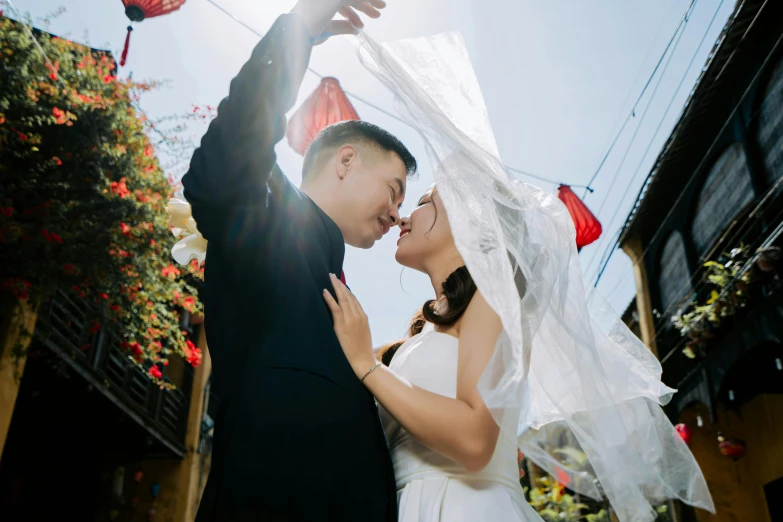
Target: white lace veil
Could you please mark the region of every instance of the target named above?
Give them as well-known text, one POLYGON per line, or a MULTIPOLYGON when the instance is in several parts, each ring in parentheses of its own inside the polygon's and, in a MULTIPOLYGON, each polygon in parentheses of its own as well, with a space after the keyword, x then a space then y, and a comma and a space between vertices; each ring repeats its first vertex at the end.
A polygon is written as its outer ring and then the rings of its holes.
POLYGON ((621 522, 652 522, 656 516, 651 504, 673 497, 714 512, 712 500, 698 464, 661 409, 675 391, 660 382, 661 367, 657 359, 628 329, 608 305, 582 278, 575 242, 575 229, 567 210, 555 195, 511 177, 502 165, 480 88, 461 35, 452 33, 381 45, 362 34, 359 38, 359 54, 363 64, 396 95, 400 115, 423 136, 433 163, 435 180, 449 218, 456 245, 483 296, 502 319, 504 329, 491 360, 479 383, 479 392, 497 420, 519 411, 519 447, 529 458, 579 492, 595 498, 608 497, 621 522), (564 436, 587 456, 588 464, 569 461, 556 446, 564 436))

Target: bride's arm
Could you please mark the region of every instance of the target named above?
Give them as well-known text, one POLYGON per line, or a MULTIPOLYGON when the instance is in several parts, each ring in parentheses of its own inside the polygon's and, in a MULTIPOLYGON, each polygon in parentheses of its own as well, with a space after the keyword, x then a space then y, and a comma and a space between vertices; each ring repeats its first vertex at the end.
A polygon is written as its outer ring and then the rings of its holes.
MULTIPOLYGON (((378 366, 363 382, 383 406, 402 426, 421 442, 435 451, 455 460, 471 472, 479 471, 487 465, 494 452, 499 433, 499 428, 477 391, 477 384, 492 355, 498 337, 502 329, 501 321, 477 291, 461 320, 460 327, 457 397, 452 399, 428 391, 413 385, 384 366, 378 366)), ((337 281, 335 287, 339 305, 326 292, 325 297, 335 318, 335 329, 348 359, 358 377, 362 377, 377 363, 372 350, 366 316, 353 295, 337 281)))

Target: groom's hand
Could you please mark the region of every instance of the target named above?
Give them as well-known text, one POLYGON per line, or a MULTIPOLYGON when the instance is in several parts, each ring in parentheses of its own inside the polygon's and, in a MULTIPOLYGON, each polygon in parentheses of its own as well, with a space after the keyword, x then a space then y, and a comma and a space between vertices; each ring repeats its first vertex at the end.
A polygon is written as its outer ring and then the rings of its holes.
POLYGON ((362 20, 357 11, 362 13, 371 18, 380 18, 380 10, 386 6, 385 0, 299 0, 292 11, 302 19, 312 36, 314 45, 320 44, 331 36, 345 34, 354 34, 364 26, 362 20), (343 16, 346 20, 332 20, 337 13, 343 16))

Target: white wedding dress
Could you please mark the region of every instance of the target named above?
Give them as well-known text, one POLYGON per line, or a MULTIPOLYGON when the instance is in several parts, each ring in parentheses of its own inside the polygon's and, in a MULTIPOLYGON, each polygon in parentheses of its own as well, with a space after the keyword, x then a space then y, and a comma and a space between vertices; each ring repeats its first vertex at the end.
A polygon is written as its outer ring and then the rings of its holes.
MULTIPOLYGON (((503 423, 493 457, 487 466, 479 473, 470 473, 454 461, 431 450, 419 442, 388 414, 383 408, 379 407, 394 466, 397 488, 400 522, 471 522, 482 521, 505 522, 541 522, 542 520, 526 500, 519 482, 516 433, 517 417, 511 416, 503 423)), ((423 331, 401 346, 393 358, 390 367, 394 372, 415 385, 446 397, 456 398, 457 382, 458 339, 450 335, 434 331, 433 325, 427 324, 423 331)))

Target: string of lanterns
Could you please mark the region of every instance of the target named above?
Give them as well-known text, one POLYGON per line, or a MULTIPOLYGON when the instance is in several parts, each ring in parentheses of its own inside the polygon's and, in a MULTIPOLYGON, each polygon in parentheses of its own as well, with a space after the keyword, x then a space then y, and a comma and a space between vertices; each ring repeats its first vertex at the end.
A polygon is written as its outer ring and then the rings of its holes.
MULTIPOLYGON (((746 445, 743 439, 732 437, 725 437, 719 430, 717 433, 718 448, 719 452, 722 456, 727 457, 734 461, 737 474, 737 481, 740 482, 739 470, 736 467, 737 461, 744 457, 746 453, 746 445)), ((690 446, 693 434, 692 429, 686 424, 680 423, 675 425, 675 429, 686 445, 690 446)), ((697 421, 701 428, 701 416, 697 421)))
MULTIPOLYGON (((339 121, 360 120, 357 112, 336 78, 325 77, 302 105, 296 111, 289 121, 286 137, 291 148, 299 154, 304 155, 309 145, 322 129, 339 121)), ((578 250, 590 244, 599 238, 602 232, 602 226, 598 220, 568 185, 560 185, 557 196, 566 206, 573 220, 576 230, 576 242, 578 250)), ((148 18, 162 16, 179 9, 187 0, 122 0, 126 15, 132 22, 140 22, 148 18)), ((130 37, 133 27, 129 25, 125 43, 121 57, 120 66, 126 66, 130 37)))

